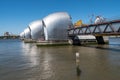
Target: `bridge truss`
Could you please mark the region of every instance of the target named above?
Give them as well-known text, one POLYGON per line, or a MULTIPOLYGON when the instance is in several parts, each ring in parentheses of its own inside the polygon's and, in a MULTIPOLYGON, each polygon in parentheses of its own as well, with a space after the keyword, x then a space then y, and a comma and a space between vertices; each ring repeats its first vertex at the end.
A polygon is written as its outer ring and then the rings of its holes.
POLYGON ((69 36, 83 35, 87 35, 102 36, 107 36, 116 35, 120 35, 120 20, 113 20, 115 21, 111 21, 98 24, 92 24, 85 26, 74 28, 72 28, 68 29, 68 36, 71 37, 69 36))

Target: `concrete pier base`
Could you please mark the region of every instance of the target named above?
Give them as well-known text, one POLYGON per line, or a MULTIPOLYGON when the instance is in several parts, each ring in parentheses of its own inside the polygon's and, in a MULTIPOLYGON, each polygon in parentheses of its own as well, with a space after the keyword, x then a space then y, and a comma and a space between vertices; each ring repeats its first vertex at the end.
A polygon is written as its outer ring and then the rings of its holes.
POLYGON ((104 36, 95 36, 98 44, 105 44, 103 37, 104 36))
POLYGON ((24 43, 36 43, 36 40, 28 39, 24 39, 24 41, 23 39, 24 43))
POLYGON ((81 45, 81 40, 77 37, 79 36, 72 36, 71 38, 70 36, 69 42, 70 44, 75 45, 81 45))
POLYGON ((66 41, 37 41, 36 45, 39 46, 57 46, 70 45, 68 41, 64 40, 66 41))

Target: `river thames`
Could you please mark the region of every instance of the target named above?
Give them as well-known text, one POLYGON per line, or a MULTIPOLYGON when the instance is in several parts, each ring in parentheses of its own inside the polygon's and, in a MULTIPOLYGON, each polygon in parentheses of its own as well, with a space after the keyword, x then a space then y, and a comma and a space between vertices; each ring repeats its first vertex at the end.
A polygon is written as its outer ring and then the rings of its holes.
POLYGON ((120 80, 120 46, 118 45, 110 45, 84 46, 56 46, 42 47, 38 47, 34 44, 30 43, 23 43, 22 41, 18 40, 0 40, 0 80, 120 80), (80 67, 81 73, 79 77, 76 74, 76 60, 75 53, 78 52, 80 53, 79 61, 80 59, 80 67))

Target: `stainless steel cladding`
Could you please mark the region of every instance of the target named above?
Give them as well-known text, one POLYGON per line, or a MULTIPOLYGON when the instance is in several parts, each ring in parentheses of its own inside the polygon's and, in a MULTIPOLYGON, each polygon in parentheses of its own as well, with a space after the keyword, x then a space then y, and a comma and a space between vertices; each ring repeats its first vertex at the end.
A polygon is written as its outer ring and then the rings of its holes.
POLYGON ((31 33, 29 28, 26 28, 24 31, 25 35, 25 39, 30 39, 31 37, 31 33))
POLYGON ((67 28, 73 26, 70 15, 68 13, 64 12, 57 12, 59 13, 54 13, 49 15, 43 19, 44 23, 44 30, 45 36, 45 40, 67 40, 68 39, 67 34, 67 28))
POLYGON ((23 32, 21 33, 20 34, 20 38, 25 38, 25 33, 23 32))
POLYGON ((31 35, 32 39, 37 40, 44 40, 44 34, 43 21, 41 20, 37 20, 39 21, 35 21, 30 24, 29 25, 29 26, 31 30, 31 35))

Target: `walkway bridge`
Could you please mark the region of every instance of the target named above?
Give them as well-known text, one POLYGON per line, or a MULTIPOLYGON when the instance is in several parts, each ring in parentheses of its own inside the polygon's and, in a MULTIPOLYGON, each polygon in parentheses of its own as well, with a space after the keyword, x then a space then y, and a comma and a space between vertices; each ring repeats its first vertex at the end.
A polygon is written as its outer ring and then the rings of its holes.
POLYGON ((120 20, 113 20, 115 21, 111 21, 97 24, 92 24, 80 27, 74 28, 69 28, 68 30, 68 34, 69 38, 71 38, 74 42, 74 40, 77 41, 75 40, 77 35, 94 35, 95 36, 98 43, 99 44, 104 44, 103 36, 115 36, 120 35, 120 20))

